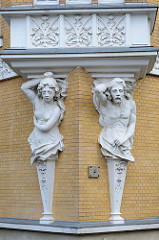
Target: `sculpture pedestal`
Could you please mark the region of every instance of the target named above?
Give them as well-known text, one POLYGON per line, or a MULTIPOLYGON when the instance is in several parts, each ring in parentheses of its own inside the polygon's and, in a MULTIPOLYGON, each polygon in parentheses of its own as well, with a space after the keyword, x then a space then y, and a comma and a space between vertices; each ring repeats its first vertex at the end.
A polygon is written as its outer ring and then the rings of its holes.
POLYGON ((43 204, 44 211, 43 216, 40 220, 40 224, 49 224, 53 222, 52 211, 53 192, 54 186, 55 165, 55 160, 51 161, 47 160, 48 161, 37 161, 36 165, 38 174, 39 181, 41 193, 43 204))
POLYGON ((119 215, 121 215, 120 210, 123 192, 125 181, 126 174, 127 168, 127 161, 115 160, 107 160, 108 169, 109 181, 110 200, 111 208, 111 214, 110 212, 111 217, 109 219, 110 222, 114 224, 122 224, 124 223, 124 219, 119 215))

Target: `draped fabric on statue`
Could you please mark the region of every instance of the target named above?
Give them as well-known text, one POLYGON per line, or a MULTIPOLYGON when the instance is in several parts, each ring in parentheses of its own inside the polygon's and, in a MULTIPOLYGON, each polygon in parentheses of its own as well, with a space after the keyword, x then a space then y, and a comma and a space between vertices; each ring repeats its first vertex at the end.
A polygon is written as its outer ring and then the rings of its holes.
MULTIPOLYGON (((32 152, 31 157, 31 163, 34 163, 36 160, 40 160, 44 161, 48 159, 50 159, 54 160, 54 156, 57 154, 58 150, 61 151, 63 151, 64 147, 63 142, 63 137, 59 132, 58 126, 57 127, 47 132, 43 132, 39 130, 35 127, 33 131, 30 135, 28 139, 32 152)), ((56 124, 58 125, 58 123, 56 124)))

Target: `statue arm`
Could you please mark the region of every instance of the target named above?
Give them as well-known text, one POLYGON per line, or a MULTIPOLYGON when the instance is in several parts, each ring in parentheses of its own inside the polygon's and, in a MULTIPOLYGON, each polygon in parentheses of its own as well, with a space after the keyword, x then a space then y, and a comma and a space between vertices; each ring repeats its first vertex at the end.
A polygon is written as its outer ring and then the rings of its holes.
POLYGON ((105 94, 103 93, 106 91, 106 87, 105 84, 101 84, 99 85, 94 89, 94 93, 95 93, 98 99, 103 105, 106 104, 107 100, 107 98, 105 94))
POLYGON ((21 88, 24 93, 33 104, 36 96, 36 95, 35 91, 31 89, 33 88, 39 84, 40 83, 40 79, 36 79, 29 81, 22 84, 21 88))
POLYGON ((37 122, 35 118, 34 119, 34 125, 41 131, 46 132, 53 128, 53 127, 59 118, 61 113, 61 111, 59 107, 57 106, 55 110, 53 111, 55 112, 51 118, 46 122, 42 122, 44 123, 42 125, 37 122))

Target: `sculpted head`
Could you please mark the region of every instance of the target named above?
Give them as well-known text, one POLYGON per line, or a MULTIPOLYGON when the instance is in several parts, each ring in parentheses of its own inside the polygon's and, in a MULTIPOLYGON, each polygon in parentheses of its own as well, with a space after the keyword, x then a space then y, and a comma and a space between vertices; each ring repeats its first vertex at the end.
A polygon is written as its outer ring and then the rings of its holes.
POLYGON ((56 81, 53 76, 53 73, 49 72, 46 72, 44 75, 44 77, 40 82, 38 86, 38 96, 44 100, 46 102, 50 102, 55 98, 57 93, 58 93, 59 89, 58 85, 56 81))
POLYGON ((106 91, 106 95, 108 99, 109 100, 116 104, 120 104, 123 100, 125 96, 125 91, 126 85, 124 80, 120 78, 114 78, 111 82, 109 86, 106 91))

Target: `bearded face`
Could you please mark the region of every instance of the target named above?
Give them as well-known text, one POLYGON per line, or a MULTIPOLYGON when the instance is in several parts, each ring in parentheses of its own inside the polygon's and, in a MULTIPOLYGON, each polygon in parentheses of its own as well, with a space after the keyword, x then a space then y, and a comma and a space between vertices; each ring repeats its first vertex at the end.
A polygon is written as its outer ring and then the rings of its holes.
POLYGON ((123 101, 124 97, 124 90, 123 86, 119 84, 115 84, 111 89, 110 91, 112 98, 113 103, 118 104, 119 104, 123 101))

